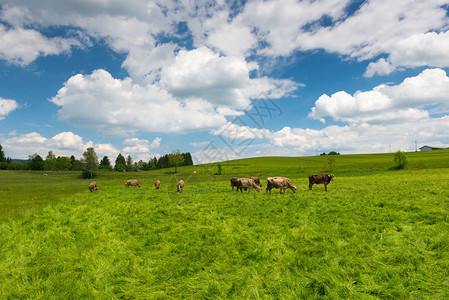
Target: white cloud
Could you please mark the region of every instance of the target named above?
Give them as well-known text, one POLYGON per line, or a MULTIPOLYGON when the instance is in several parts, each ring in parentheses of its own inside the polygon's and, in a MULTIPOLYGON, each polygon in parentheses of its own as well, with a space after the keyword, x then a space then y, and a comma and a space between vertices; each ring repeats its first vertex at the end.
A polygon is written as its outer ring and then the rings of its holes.
POLYGON ((4 99, 0 97, 0 120, 3 120, 9 113, 18 108, 18 105, 16 101, 14 100, 8 99, 4 99))
POLYGON ((53 146, 57 148, 58 149, 83 150, 87 148, 88 147, 92 147, 92 142, 90 142, 86 144, 83 143, 83 140, 81 136, 76 135, 71 132, 63 132, 59 134, 58 134, 51 138, 51 146, 53 146))
POLYGON ((57 156, 69 156, 74 155, 79 160, 88 147, 94 148, 100 161, 103 156, 107 156, 114 161, 119 153, 127 155, 131 155, 135 162, 141 160, 147 161, 154 156, 159 157, 160 155, 151 151, 160 146, 162 139, 157 137, 151 142, 144 139, 133 138, 124 140, 123 143, 126 147, 118 149, 113 145, 109 143, 95 143, 91 141, 86 141, 82 137, 71 132, 64 132, 57 134, 50 138, 45 137, 36 132, 24 134, 13 133, 8 136, 0 136, 0 143, 3 147, 7 156, 15 158, 27 159, 29 155, 36 153, 45 159, 45 157, 50 150, 57 156))
POLYGON ((44 36, 36 30, 19 28, 7 29, 4 25, 0 24, 0 59, 3 59, 11 63, 23 66, 28 65, 38 57, 42 56, 53 55, 70 52, 72 46, 81 46, 80 42, 73 38, 61 38, 57 37, 53 38, 48 38, 44 36))
POLYGON ((365 77, 371 77, 376 74, 381 75, 388 75, 399 67, 415 67, 419 66, 442 67, 449 67, 449 31, 437 33, 431 32, 414 34, 403 39, 396 41, 389 50, 390 54, 387 59, 382 58, 375 62, 370 63, 365 73, 365 77))
POLYGON ((59 114, 60 120, 65 120, 74 125, 101 131, 108 135, 121 135, 138 131, 151 132, 185 132, 194 130, 211 128, 222 125, 226 120, 224 116, 219 114, 211 103, 200 99, 194 99, 184 102, 177 100, 166 91, 154 85, 141 86, 133 83, 129 77, 123 80, 113 78, 106 70, 96 70, 90 75, 83 75, 79 74, 70 78, 54 97, 50 101, 61 107, 59 114))
POLYGON ((429 113, 425 110, 428 106, 437 105, 441 105, 445 106, 449 105, 449 79, 444 70, 438 69, 426 69, 416 77, 407 78, 400 84, 393 86, 381 85, 376 87, 370 91, 356 93, 352 96, 343 91, 335 93, 330 97, 324 94, 315 102, 315 106, 309 114, 309 117, 318 120, 324 117, 331 117, 335 120, 351 123, 375 123, 384 122, 394 123, 408 121, 416 121, 428 117, 429 113))
POLYGON ((124 156, 130 155, 133 159, 133 161, 140 161, 138 160, 147 161, 153 157, 159 157, 160 155, 156 153, 151 152, 151 149, 159 148, 162 138, 157 137, 151 142, 145 139, 132 138, 124 140, 123 145, 129 145, 121 150, 126 155, 124 156))
POLYGON ((384 153, 390 151, 415 151, 414 141, 418 141, 418 146, 427 144, 438 147, 448 147, 442 141, 449 141, 449 116, 438 118, 424 118, 417 121, 408 121, 396 124, 353 124, 341 126, 332 125, 319 129, 285 127, 277 131, 270 131, 266 129, 246 128, 234 124, 235 127, 240 127, 235 132, 256 132, 261 139, 254 141, 252 146, 234 149, 227 147, 216 149, 201 150, 194 153, 204 161, 212 157, 213 161, 255 156, 271 156, 275 155, 292 156, 300 156, 315 155, 325 152, 335 151, 346 154, 353 153, 384 153), (241 153, 240 157, 235 153, 241 153), (264 143, 265 139, 269 143, 264 143))
POLYGON ((243 95, 241 90, 250 84, 249 73, 249 69, 245 61, 234 57, 228 57, 220 56, 204 46, 191 51, 181 50, 177 55, 174 63, 164 68, 161 73, 161 85, 176 96, 182 98, 196 97, 206 99, 210 102, 219 105, 230 105, 240 107, 246 107, 249 103, 249 99, 243 95))

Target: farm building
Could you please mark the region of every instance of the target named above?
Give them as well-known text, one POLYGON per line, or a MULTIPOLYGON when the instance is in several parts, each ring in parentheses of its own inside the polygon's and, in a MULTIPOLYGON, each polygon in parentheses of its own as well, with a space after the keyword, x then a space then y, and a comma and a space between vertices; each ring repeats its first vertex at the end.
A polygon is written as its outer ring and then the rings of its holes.
POLYGON ((441 150, 445 148, 441 148, 433 147, 425 145, 425 146, 420 147, 419 150, 422 151, 426 151, 437 150, 441 150))

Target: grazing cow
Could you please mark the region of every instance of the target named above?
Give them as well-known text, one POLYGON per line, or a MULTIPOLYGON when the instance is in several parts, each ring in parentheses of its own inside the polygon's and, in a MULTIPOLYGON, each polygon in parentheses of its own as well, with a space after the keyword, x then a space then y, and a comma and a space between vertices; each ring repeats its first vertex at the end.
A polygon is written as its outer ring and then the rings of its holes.
POLYGON ((157 180, 153 183, 155 184, 155 188, 158 189, 159 189, 160 185, 160 180, 157 180))
POLYGON ((178 184, 177 185, 177 192, 181 193, 183 189, 184 185, 184 181, 183 180, 179 180, 178 184))
POLYGON ((324 184, 325 188, 325 191, 327 191, 327 185, 336 177, 332 174, 311 174, 313 175, 309 175, 309 190, 313 190, 312 189, 313 184, 324 184))
POLYGON ((267 185, 266 192, 270 192, 271 195, 271 189, 274 188, 278 188, 280 189, 279 193, 285 192, 286 189, 289 188, 295 193, 297 189, 296 186, 293 185, 288 178, 284 177, 267 177, 267 185))
POLYGON ((232 191, 234 187, 237 187, 237 191, 238 189, 238 178, 234 177, 233 176, 230 180, 232 189, 232 191))
POLYGON ((97 186, 96 182, 93 182, 89 184, 89 190, 90 192, 97 191, 99 190, 97 186))
POLYGON ((249 194, 252 188, 258 190, 256 191, 260 192, 260 188, 259 185, 257 185, 253 179, 247 178, 239 178, 237 179, 238 183, 237 188, 237 192, 238 192, 240 188, 241 193, 244 188, 246 192, 247 188, 249 194))
POLYGON ((256 184, 260 187, 262 187, 262 183, 260 181, 258 177, 252 176, 251 175, 250 179, 253 179, 256 184))
POLYGON ((132 186, 141 188, 140 187, 140 185, 137 180, 128 180, 125 185, 127 187, 132 186))

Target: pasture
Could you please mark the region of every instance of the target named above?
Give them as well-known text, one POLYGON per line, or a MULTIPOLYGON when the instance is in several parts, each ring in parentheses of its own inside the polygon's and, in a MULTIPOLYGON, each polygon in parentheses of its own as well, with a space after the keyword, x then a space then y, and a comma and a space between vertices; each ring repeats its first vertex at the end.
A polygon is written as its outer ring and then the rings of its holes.
POLYGON ((378 299, 441 299, 449 296, 449 151, 435 151, 431 153, 407 153, 410 163, 409 170, 391 171, 393 154, 336 156, 333 173, 337 176, 325 193, 323 185, 316 185, 308 191, 308 173, 327 171, 326 157, 283 158, 279 157, 247 159, 223 163, 223 175, 215 175, 216 165, 182 167, 179 174, 144 172, 128 174, 104 173, 95 178, 100 190, 97 194, 88 192, 88 182, 69 172, 44 175, 39 172, 0 172, 0 298, 66 299, 81 298, 170 299, 174 298, 205 299, 378 299), (230 191, 229 176, 260 176, 264 185, 262 192, 238 193, 230 191), (286 175, 298 187, 297 193, 265 194, 266 176, 286 175), (125 187, 126 179, 138 179, 142 188, 125 187), (176 182, 180 178, 186 182, 183 193, 176 193, 176 182), (161 188, 156 191, 152 182, 161 179, 161 188))

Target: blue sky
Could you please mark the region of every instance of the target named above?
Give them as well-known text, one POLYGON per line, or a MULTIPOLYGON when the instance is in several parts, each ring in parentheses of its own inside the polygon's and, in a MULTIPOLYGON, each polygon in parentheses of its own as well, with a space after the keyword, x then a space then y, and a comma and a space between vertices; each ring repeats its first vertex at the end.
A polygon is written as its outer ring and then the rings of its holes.
POLYGON ((196 163, 247 157, 277 155, 302 156, 334 151, 342 153, 374 153, 400 150, 413 151, 417 146, 449 147, 449 0, 357 1, 338 0, 210 1, 125 1, 0 0, 0 142, 7 156, 20 159, 36 153, 44 157, 51 151, 58 155, 80 157, 87 147, 93 147, 100 158, 107 155, 114 161, 119 152, 138 161, 165 154, 177 149, 192 153, 196 163))

